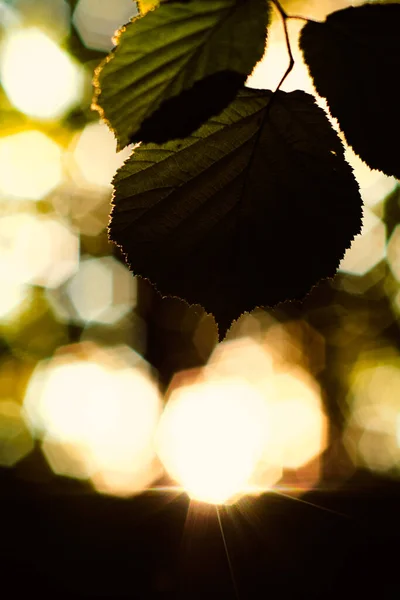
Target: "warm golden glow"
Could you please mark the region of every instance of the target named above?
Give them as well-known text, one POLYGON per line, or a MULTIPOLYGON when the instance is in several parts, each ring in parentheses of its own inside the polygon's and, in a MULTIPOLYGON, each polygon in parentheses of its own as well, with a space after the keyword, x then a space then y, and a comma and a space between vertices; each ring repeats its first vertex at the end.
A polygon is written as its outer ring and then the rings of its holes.
POLYGON ((218 344, 209 359, 206 369, 206 376, 212 378, 217 376, 230 378, 240 377, 256 385, 262 382, 269 381, 273 371, 273 359, 271 354, 267 348, 263 348, 260 344, 250 337, 244 337, 218 344))
POLYGON ((63 50, 51 39, 39 29, 34 28, 26 29, 13 29, 5 39, 1 47, 0 62, 0 75, 4 89, 10 100, 18 110, 32 117, 45 120, 59 118, 81 100, 83 91, 83 79, 81 70, 63 50))
MULTIPOLYGON (((267 492, 282 479, 285 485, 285 469, 301 490, 317 483, 319 471, 318 457, 327 445, 327 420, 322 408, 320 389, 313 378, 303 369, 289 361, 289 354, 283 362, 280 353, 274 354, 264 338, 262 345, 253 339, 244 337, 219 344, 202 370, 179 373, 171 383, 168 402, 161 421, 157 437, 159 455, 169 473, 194 499, 217 504, 235 502, 241 495, 267 492), (312 478, 308 465, 313 462, 312 478)), ((310 334, 310 330, 302 327, 300 321, 292 331, 310 334)), ((285 341, 290 345, 292 337, 287 328, 285 341)))
POLYGON ((272 413, 273 435, 271 446, 273 450, 273 455, 277 457, 282 467, 290 469, 298 469, 316 457, 326 448, 327 440, 327 419, 322 411, 320 393, 318 386, 304 371, 294 370, 290 373, 277 375, 274 381, 274 388, 275 392, 270 407, 272 413))
MULTIPOLYGON (((267 447, 268 463, 279 465, 284 468, 295 469, 299 468, 320 454, 326 448, 326 418, 322 410, 319 387, 310 375, 298 365, 303 362, 301 343, 292 336, 290 331, 307 334, 308 346, 313 341, 311 328, 305 328, 300 321, 290 323, 285 326, 278 324, 273 324, 263 337, 263 345, 249 338, 242 338, 221 344, 214 351, 206 368, 207 377, 224 376, 242 378, 262 394, 269 408, 272 433, 267 447), (286 351, 285 356, 278 344, 283 343, 286 351)), ((322 341, 317 339, 319 351, 323 353, 322 341)))
POLYGON ((39 200, 47 195, 61 183, 63 175, 62 168, 62 152, 60 147, 42 132, 31 130, 0 138, 0 195, 9 198, 17 198, 31 200, 39 200))
POLYGON ((264 397, 250 385, 241 380, 225 379, 204 382, 182 387, 173 392, 163 414, 157 436, 158 453, 167 470, 185 489, 192 498, 206 502, 218 504, 224 503, 243 491, 248 485, 263 455, 265 446, 269 437, 270 421, 267 407, 264 397))
POLYGON ((155 456, 153 440, 161 409, 160 399, 157 389, 148 372, 141 367, 135 354, 124 346, 106 350, 90 345, 80 344, 61 353, 52 360, 40 364, 32 376, 24 402, 27 421, 34 432, 44 439, 43 450, 50 464, 56 473, 82 478, 90 477, 95 488, 102 492, 120 495, 136 493, 152 483, 161 470, 155 456))

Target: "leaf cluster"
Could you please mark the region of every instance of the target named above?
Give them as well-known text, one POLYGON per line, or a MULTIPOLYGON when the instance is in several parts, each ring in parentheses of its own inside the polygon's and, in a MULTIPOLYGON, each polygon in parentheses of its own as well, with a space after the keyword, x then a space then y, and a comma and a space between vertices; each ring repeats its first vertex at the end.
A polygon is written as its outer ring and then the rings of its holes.
MULTIPOLYGON (((120 31, 117 46, 96 71, 94 106, 116 134, 119 149, 136 142, 132 155, 116 175, 109 235, 120 246, 134 274, 149 279, 163 295, 172 295, 202 306, 215 316, 222 338, 234 319, 258 306, 271 306, 288 299, 302 299, 319 280, 334 276, 342 256, 362 227, 362 201, 351 167, 345 162, 343 145, 326 114, 308 93, 246 89, 245 81, 265 52, 272 6, 280 12, 291 58, 286 12, 276 0, 139 0, 140 15, 120 31)), ((330 14, 323 23, 307 20, 300 34, 300 47, 318 94, 326 99, 331 115, 336 118, 348 144, 369 167, 400 178, 399 152, 400 122, 394 85, 400 69, 400 4, 375 4, 348 8, 330 14)))

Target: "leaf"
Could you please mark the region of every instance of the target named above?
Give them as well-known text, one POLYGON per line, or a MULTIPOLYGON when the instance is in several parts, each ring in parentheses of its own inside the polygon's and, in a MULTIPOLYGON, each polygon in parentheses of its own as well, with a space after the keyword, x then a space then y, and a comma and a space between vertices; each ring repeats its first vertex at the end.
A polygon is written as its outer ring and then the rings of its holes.
POLYGON ((152 10, 158 6, 160 2, 160 0, 137 0, 137 2, 139 10, 140 15, 142 16, 144 15, 151 10, 152 10))
POLYGON ((211 116, 219 113, 233 100, 264 51, 269 13, 269 4, 264 0, 217 0, 213 1, 195 0, 184 2, 170 0, 144 16, 135 20, 122 31, 117 48, 96 71, 95 78, 96 91, 93 105, 108 122, 117 137, 119 149, 138 141, 161 143, 170 139, 187 137, 211 116))
POLYGON ((300 45, 318 94, 326 98, 332 115, 337 119, 349 145, 369 167, 400 178, 400 157, 398 148, 400 136, 400 117, 398 91, 398 78, 400 71, 400 4, 367 4, 357 7, 352 7, 329 14, 324 23, 308 22, 301 32, 300 45))
POLYGON ((163 295, 177 296, 193 304, 200 304, 216 317, 221 338, 236 318, 258 306, 272 306, 287 299, 300 299, 322 278, 333 276, 354 235, 360 231, 362 211, 360 194, 351 168, 344 160, 342 143, 331 126, 323 110, 317 107, 312 96, 300 91, 290 93, 278 92, 268 109, 272 91, 244 89, 225 111, 208 122, 188 138, 163 145, 141 144, 114 177, 114 194, 109 235, 121 248, 133 272, 151 281, 163 295))

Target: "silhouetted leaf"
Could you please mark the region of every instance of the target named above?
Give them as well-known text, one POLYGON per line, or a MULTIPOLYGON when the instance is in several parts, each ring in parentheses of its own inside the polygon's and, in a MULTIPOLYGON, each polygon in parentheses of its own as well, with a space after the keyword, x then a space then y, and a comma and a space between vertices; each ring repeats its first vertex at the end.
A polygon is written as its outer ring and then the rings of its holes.
POLYGON ((160 146, 153 144, 141 145, 119 171, 114 180, 115 191, 109 237, 121 247, 133 272, 150 280, 162 294, 181 297, 190 303, 200 304, 215 316, 222 337, 234 319, 258 306, 273 305, 287 299, 302 298, 319 279, 333 276, 346 249, 361 226, 361 200, 351 167, 344 160, 342 143, 331 126, 323 110, 317 107, 312 96, 300 91, 290 93, 278 92, 269 107, 272 91, 244 89, 223 113, 209 121, 190 137, 160 146))
POLYGON ((224 109, 234 98, 257 62, 261 59, 264 51, 269 13, 269 4, 264 0, 217 0, 213 1, 195 0, 184 2, 170 0, 144 16, 135 20, 122 31, 117 48, 97 70, 95 80, 97 88, 94 104, 116 134, 120 150, 131 142, 140 141, 161 143, 170 139, 185 137, 190 134, 209 118, 224 109))
POLYGON ((348 143, 369 167, 400 178, 400 155, 399 151, 400 123, 398 84, 400 69, 400 4, 367 4, 357 7, 352 7, 330 14, 324 23, 308 22, 301 32, 300 45, 318 94, 326 98, 332 115, 337 119, 348 143))

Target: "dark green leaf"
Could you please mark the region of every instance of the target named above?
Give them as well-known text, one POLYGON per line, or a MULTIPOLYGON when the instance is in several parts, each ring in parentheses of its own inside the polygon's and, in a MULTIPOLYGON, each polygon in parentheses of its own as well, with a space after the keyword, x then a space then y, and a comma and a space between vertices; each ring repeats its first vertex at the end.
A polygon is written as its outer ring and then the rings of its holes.
POLYGON ((120 36, 117 48, 99 68, 95 77, 96 92, 94 104, 116 134, 120 150, 131 142, 140 141, 161 143, 170 139, 186 137, 194 131, 210 117, 219 113, 232 101, 257 62, 261 59, 264 51, 269 13, 269 6, 266 0, 218 0, 212 1, 195 0, 188 2, 168 1, 125 27, 120 36))
POLYGON ((399 151, 400 123, 398 88, 398 79, 400 71, 400 4, 367 4, 359 7, 352 7, 330 14, 324 23, 308 22, 303 29, 300 38, 300 45, 318 94, 326 98, 332 115, 337 119, 348 143, 369 167, 400 178, 400 155, 399 151))
POLYGON ((290 93, 278 92, 269 107, 272 91, 244 89, 223 113, 212 119, 190 137, 160 146, 153 144, 141 145, 116 175, 110 236, 122 249, 133 272, 150 280, 162 294, 181 297, 190 303, 200 304, 215 316, 221 337, 241 313, 259 306, 270 306, 288 299, 301 298, 322 278, 333 276, 346 249, 361 226, 361 198, 351 167, 344 161, 342 144, 322 109, 317 107, 312 96, 300 91, 290 93))

